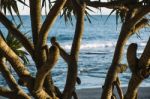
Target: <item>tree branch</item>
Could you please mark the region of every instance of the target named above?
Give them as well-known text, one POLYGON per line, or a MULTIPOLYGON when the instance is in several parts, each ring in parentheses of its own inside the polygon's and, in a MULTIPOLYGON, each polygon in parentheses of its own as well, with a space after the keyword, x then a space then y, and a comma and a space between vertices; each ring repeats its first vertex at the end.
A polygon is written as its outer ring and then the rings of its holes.
POLYGON ((0 54, 1 52, 3 56, 6 57, 6 58, 10 63, 12 67, 13 67, 20 79, 19 81, 22 82, 19 84, 22 84, 28 87, 28 88, 32 95, 33 85, 34 84, 33 81, 34 81, 33 77, 32 77, 27 69, 28 68, 25 68, 24 64, 20 61, 19 57, 12 51, 14 50, 11 50, 11 49, 5 42, 0 35, 0 43, 1 41, 0 46, 0 54))
POLYGON ((28 96, 22 96, 22 92, 19 92, 11 91, 3 87, 0 87, 0 95, 4 97, 6 97, 10 99, 17 99, 15 98, 20 99, 32 99, 28 96))
MULTIPOLYGON (((39 96, 38 95, 38 93, 33 93, 34 79, 30 74, 28 70, 25 68, 24 63, 23 65, 19 58, 9 47, 2 38, 0 35, 0 43, 1 41, 0 46, 0 51, 5 58, 6 56, 6 58, 10 63, 16 72, 20 79, 19 80, 19 84, 27 86, 31 94, 35 97, 39 96)), ((18 98, 21 99, 23 98, 18 98)))
POLYGON ((85 6, 86 6, 85 3, 83 4, 82 5, 77 3, 76 0, 72 0, 73 5, 74 3, 74 8, 77 13, 77 19, 75 33, 72 45, 71 50, 71 56, 75 57, 76 60, 77 58, 79 53, 80 45, 82 39, 82 35, 84 31, 84 20, 85 6))
POLYGON ((0 61, 0 69, 2 73, 2 74, 10 88, 11 88, 11 90, 15 91, 17 94, 18 92, 23 96, 21 97, 26 97, 26 99, 29 98, 27 99, 31 98, 25 93, 24 92, 19 86, 14 78, 11 74, 9 70, 7 68, 3 61, 3 58, 1 58, 0 61))
POLYGON ((138 63, 137 52, 137 44, 135 43, 131 43, 133 44, 130 44, 127 50, 127 59, 129 66, 129 67, 133 74, 134 72, 135 74, 136 68, 137 65, 138 67, 138 63))
POLYGON ((127 54, 127 61, 128 59, 129 66, 132 72, 132 76, 129 82, 127 91, 125 95, 125 99, 135 99, 135 98, 137 95, 139 85, 141 84, 143 80, 147 78, 150 74, 150 66, 149 68, 150 62, 150 37, 149 40, 146 46, 144 51, 141 56, 139 60, 136 58, 137 44, 134 44, 134 43, 129 46, 127 54))
POLYGON ((61 57, 67 62, 65 63, 69 63, 70 57, 70 56, 60 45, 57 41, 55 37, 52 37, 51 40, 51 44, 57 46, 59 49, 61 57))
POLYGON ((139 65, 141 67, 146 68, 150 68, 150 37, 149 39, 143 53, 142 54, 140 58, 138 66, 139 65))
POLYGON ((150 11, 150 6, 143 6, 145 7, 140 7, 136 10, 138 11, 134 17, 129 20, 129 21, 131 25, 131 26, 135 26, 138 22, 142 20, 144 16, 148 14, 150 11))
POLYGON ((47 39, 49 31, 52 27, 52 26, 61 10, 66 2, 68 0, 57 0, 54 5, 49 12, 45 20, 44 21, 40 30, 38 43, 37 43, 36 47, 37 59, 38 57, 37 62, 38 66, 37 66, 38 68, 43 65, 44 62, 46 62, 46 57, 47 59, 45 51, 43 48, 45 46, 46 46, 47 39))
POLYGON ((118 73, 122 73, 122 72, 126 71, 127 67, 127 65, 125 64, 119 64, 117 67, 117 71, 118 73))
MULTIPOLYGON (((113 81, 115 81, 118 74, 117 69, 116 71, 118 64, 120 64, 122 57, 124 46, 127 41, 131 35, 132 33, 133 35, 133 28, 135 25, 139 20, 134 20, 133 22, 133 20, 137 15, 134 16, 134 17, 130 19, 130 22, 129 20, 125 20, 125 21, 122 26, 121 30, 117 43, 114 54, 113 58, 112 63, 109 69, 106 80, 105 81, 104 89, 102 93, 101 99, 107 99, 111 98, 112 92, 112 85, 113 81)), ((137 18, 142 19, 146 13, 142 14, 141 13, 140 17, 137 18)), ((129 13, 131 12, 126 12, 129 13)), ((130 9, 129 11, 131 11, 130 9)), ((132 12, 131 13, 132 15, 132 12)))
POLYGON ((9 66, 6 67, 6 66, 3 61, 3 58, 0 58, 0 69, 2 73, 2 74, 10 88, 10 89, 15 90, 19 88, 19 87, 16 82, 16 81, 10 72, 7 67, 9 66))
POLYGON ((41 29, 41 0, 29 0, 30 2, 30 14, 31 20, 32 34, 34 46, 36 46, 37 41, 38 42, 40 27, 41 29))
POLYGON ((134 73, 132 73, 131 79, 130 79, 127 90, 124 96, 124 99, 136 99, 138 91, 139 86, 142 81, 142 80, 139 76, 134 73))
POLYGON ((149 23, 148 25, 149 20, 145 18, 144 18, 140 20, 135 26, 133 30, 133 32, 137 32, 141 29, 149 25, 149 23))
MULTIPOLYGON (((56 46, 52 46, 49 50, 49 56, 47 62, 42 66, 41 67, 38 71, 36 76, 34 89, 36 94, 37 92, 39 96, 40 98, 44 92, 43 86, 44 82, 45 79, 48 74, 52 68, 53 68, 57 61, 59 57, 59 50, 56 46)), ((48 94, 44 94, 46 95, 48 94)), ((43 96, 45 97, 47 96, 43 96)))
POLYGON ((123 96, 124 98, 123 93, 123 92, 120 86, 120 81, 118 77, 117 78, 117 79, 115 83, 115 85, 117 89, 117 91, 119 95, 120 99, 124 99, 123 96))
POLYGON ((72 0, 72 3, 77 14, 77 19, 75 32, 73 41, 71 51, 70 60, 68 64, 67 80, 65 86, 62 97, 64 99, 71 99, 72 95, 74 91, 76 81, 77 77, 77 70, 78 66, 77 63, 78 57, 80 46, 80 44, 84 28, 84 18, 85 8, 86 6, 84 2, 82 3, 83 2, 78 2, 78 4, 76 0, 72 0))
POLYGON ((0 87, 0 95, 4 97, 10 98, 14 98, 12 97, 17 98, 13 96, 15 96, 14 92, 7 89, 3 87, 0 87))
POLYGON ((52 8, 48 14, 41 28, 39 36, 39 47, 41 47, 45 45, 47 41, 47 37, 49 32, 48 32, 52 27, 52 26, 56 19, 61 10, 65 4, 67 0, 57 0, 52 8))
POLYGON ((0 43, 1 41, 0 45, 0 49, 1 53, 5 56, 4 57, 8 58, 7 59, 12 65, 14 69, 17 73, 19 76, 20 77, 28 75, 30 75, 30 73, 29 72, 21 62, 19 58, 13 51, 12 49, 11 51, 11 49, 5 42, 1 36, 0 37, 0 43))
POLYGON ((25 48, 31 55, 33 58, 34 53, 33 55, 34 51, 34 48, 30 41, 16 28, 10 20, 8 20, 6 16, 0 11, 0 22, 2 22, 2 23, 7 29, 11 31, 11 32, 22 44, 25 48))

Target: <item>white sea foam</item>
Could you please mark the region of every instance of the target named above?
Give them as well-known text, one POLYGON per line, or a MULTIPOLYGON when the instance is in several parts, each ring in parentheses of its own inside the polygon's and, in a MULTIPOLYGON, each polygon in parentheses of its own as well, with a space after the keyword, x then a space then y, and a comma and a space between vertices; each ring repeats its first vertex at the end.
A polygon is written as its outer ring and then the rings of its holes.
POLYGON ((138 44, 140 45, 138 46, 146 46, 146 42, 142 42, 138 44))
MULTIPOLYGON (((115 46, 115 42, 99 42, 101 43, 97 42, 95 43, 85 43, 81 44, 80 50, 81 48, 81 50, 86 49, 93 49, 100 48, 113 47, 115 46)), ((64 48, 69 50, 70 48, 71 50, 71 44, 64 44, 63 46, 64 48)))
MULTIPOLYGON (((112 41, 108 42, 99 42, 91 43, 93 42, 89 43, 85 43, 81 44, 81 45, 80 49, 82 50, 86 49, 85 50, 91 49, 104 48, 112 48, 113 46, 113 49, 116 45, 116 42, 110 42, 112 41)), ((62 47, 68 50, 72 49, 71 48, 71 44, 63 44, 63 46, 62 47)), ((146 43, 145 42, 142 42, 138 43, 138 46, 141 47, 145 47, 146 45, 146 43)), ((126 45, 127 46, 131 44, 131 43, 128 42, 126 45)))

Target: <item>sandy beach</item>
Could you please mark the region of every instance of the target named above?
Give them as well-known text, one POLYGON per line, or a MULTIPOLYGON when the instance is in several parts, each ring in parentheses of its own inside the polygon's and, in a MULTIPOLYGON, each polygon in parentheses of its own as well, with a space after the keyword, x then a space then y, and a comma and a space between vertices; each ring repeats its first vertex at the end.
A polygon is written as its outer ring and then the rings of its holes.
MULTIPOLYGON (((101 88, 90 88, 88 89, 82 89, 77 91, 77 92, 79 99, 100 99, 101 93, 102 92, 101 88)), ((138 99, 150 99, 150 88, 148 87, 141 87, 139 90, 138 99)), ((127 88, 124 87, 123 90, 125 92, 127 88)), ((119 99, 118 97, 117 99, 119 99)))

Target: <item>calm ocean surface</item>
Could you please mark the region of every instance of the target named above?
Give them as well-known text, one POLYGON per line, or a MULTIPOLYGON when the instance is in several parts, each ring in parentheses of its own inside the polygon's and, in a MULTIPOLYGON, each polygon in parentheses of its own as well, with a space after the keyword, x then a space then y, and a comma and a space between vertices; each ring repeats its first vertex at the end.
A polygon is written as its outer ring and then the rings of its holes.
MULTIPOLYGON (((110 17, 106 23, 105 22, 108 16, 91 16, 91 19, 92 23, 89 23, 87 19, 85 17, 85 29, 82 41, 79 58, 78 64, 79 66, 78 71, 78 75, 82 81, 81 85, 77 85, 78 90, 79 89, 84 88, 90 88, 101 87, 104 83, 105 78, 109 67, 112 61, 112 59, 115 47, 119 33, 121 25, 120 22, 117 27, 116 23, 116 19, 115 16, 110 16, 110 17)), ((49 40, 51 36, 56 36, 57 39, 60 44, 68 53, 70 52, 71 44, 72 42, 75 29, 75 21, 73 18, 73 25, 72 25, 68 22, 69 23, 65 23, 62 18, 58 17, 58 18, 52 29, 49 34, 49 40)), ((146 28, 142 30, 137 34, 133 35, 127 43, 126 46, 124 50, 124 54, 123 58, 122 63, 127 63, 126 60, 126 49, 130 43, 138 43, 138 56, 140 56, 145 46, 147 41, 150 36, 150 29, 146 28)), ((55 84, 62 89, 64 86, 66 77, 67 67, 66 63, 64 62, 62 58, 60 58, 54 69, 52 71, 53 79, 55 84)), ((25 32, 29 31, 28 35, 31 35, 30 20, 29 16, 22 16, 23 21, 24 25, 21 29, 21 31, 25 32)), ((127 71, 121 74, 119 74, 121 81, 121 85, 126 87, 128 83, 131 75, 130 70, 127 70, 127 71)), ((28 69, 32 72, 30 73, 35 77, 36 69, 33 62, 31 58, 29 56, 30 62, 28 69)), ((144 87, 150 86, 150 79, 148 79, 143 82, 141 86, 144 87)), ((0 77, 0 85, 6 85, 6 83, 3 77, 0 77)), ((5 32, 7 32, 5 28, 5 27, 0 24, 0 29, 5 32)), ((48 44, 50 47, 50 43, 48 39, 48 44)), ((16 76, 15 73, 14 76, 16 76)))

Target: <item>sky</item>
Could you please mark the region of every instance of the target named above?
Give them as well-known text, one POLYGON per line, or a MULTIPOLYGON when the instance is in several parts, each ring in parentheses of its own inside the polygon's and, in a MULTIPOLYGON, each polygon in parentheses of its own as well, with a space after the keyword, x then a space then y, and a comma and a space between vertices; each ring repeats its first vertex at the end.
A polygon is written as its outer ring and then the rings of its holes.
MULTIPOLYGON (((21 15, 29 15, 29 8, 25 6, 21 5, 23 4, 18 3, 19 7, 19 11, 21 15)), ((106 8, 102 8, 101 10, 103 15, 108 15, 111 11, 111 10, 106 8)), ((101 11, 93 8, 91 8, 91 9, 95 12, 93 13, 94 12, 89 12, 90 14, 95 15, 102 13, 100 12, 101 11)), ((43 16, 45 14, 45 10, 43 10, 42 13, 43 16)), ((29 0, 26 0, 26 2, 29 6, 29 0)), ((101 1, 105 1, 107 0, 103 0, 101 1)), ((47 11, 48 11, 48 10, 47 9, 47 11)))

